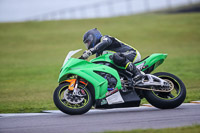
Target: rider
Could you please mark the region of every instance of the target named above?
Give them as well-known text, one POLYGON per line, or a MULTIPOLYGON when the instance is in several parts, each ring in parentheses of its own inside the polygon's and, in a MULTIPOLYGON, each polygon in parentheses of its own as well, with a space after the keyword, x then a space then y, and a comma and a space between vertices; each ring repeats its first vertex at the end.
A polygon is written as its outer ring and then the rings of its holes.
POLYGON ((141 57, 139 53, 136 49, 113 37, 106 35, 102 36, 102 34, 95 28, 93 29, 89 30, 85 33, 83 37, 83 41, 86 46, 87 50, 83 53, 82 57, 85 59, 94 54, 96 54, 96 58, 97 57, 103 53, 107 52, 105 51, 110 51, 114 52, 113 57, 112 59, 115 64, 119 66, 125 67, 126 70, 130 71, 133 75, 134 78, 133 78, 136 82, 141 80, 143 76, 133 63, 133 62, 140 61, 141 59, 141 57))

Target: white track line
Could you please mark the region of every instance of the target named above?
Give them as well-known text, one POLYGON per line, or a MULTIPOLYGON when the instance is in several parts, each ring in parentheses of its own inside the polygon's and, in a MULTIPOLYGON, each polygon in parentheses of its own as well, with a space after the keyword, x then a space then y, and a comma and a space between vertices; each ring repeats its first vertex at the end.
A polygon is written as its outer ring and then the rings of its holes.
MULTIPOLYGON (((158 109, 149 104, 145 104, 139 107, 122 108, 104 109, 91 109, 88 113, 92 114, 91 113, 107 112, 120 112, 131 111, 135 111, 145 109, 158 109)), ((62 114, 62 112, 58 110, 46 110, 42 111, 42 113, 10 113, 0 114, 0 118, 3 117, 16 117, 31 116, 49 115, 53 114, 51 113, 56 114, 62 114)), ((200 101, 193 101, 190 103, 184 103, 181 105, 200 105, 200 101)))

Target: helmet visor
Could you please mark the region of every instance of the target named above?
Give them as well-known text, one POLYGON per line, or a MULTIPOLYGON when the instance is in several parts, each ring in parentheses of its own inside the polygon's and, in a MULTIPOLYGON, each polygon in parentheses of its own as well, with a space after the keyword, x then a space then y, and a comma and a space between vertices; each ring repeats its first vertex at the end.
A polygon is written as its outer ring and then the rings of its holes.
POLYGON ((88 42, 84 42, 85 45, 87 49, 88 49, 91 43, 89 40, 88 42))
POLYGON ((90 34, 86 40, 84 40, 84 43, 87 49, 89 49, 90 46, 93 40, 93 36, 91 35, 90 34))

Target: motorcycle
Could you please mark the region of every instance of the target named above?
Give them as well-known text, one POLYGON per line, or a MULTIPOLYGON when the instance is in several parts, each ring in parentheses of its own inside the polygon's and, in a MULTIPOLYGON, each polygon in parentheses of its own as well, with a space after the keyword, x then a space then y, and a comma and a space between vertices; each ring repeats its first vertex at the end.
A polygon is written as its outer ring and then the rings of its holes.
POLYGON ((125 68, 115 65, 112 60, 112 54, 104 54, 100 56, 89 61, 83 59, 82 57, 78 58, 73 58, 71 57, 82 49, 78 49, 80 50, 70 51, 65 60, 61 69, 58 81, 59 85, 55 90, 53 96, 54 102, 57 108, 66 114, 75 115, 83 114, 89 111, 93 107, 97 109, 121 108, 124 107, 136 107, 140 106, 141 99, 145 98, 150 104, 158 108, 163 109, 170 109, 175 108, 182 104, 185 99, 186 95, 186 89, 184 83, 176 76, 172 74, 165 72, 158 72, 153 74, 149 74, 163 63, 167 56, 167 54, 160 54, 156 53, 149 56, 138 62, 134 63, 139 70, 143 73, 144 77, 141 82, 137 83, 133 80, 133 75, 128 71, 125 68))

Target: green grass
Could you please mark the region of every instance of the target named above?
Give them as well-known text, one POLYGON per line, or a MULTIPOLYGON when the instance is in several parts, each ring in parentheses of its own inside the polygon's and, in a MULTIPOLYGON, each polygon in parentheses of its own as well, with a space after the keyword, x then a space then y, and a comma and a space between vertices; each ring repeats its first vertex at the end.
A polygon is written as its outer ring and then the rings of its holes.
POLYGON ((192 126, 183 127, 173 128, 157 129, 140 129, 128 131, 109 131, 103 133, 190 133, 188 132, 193 133, 199 133, 200 129, 200 125, 194 125, 192 126))
POLYGON ((200 13, 194 13, 192 14, 148 14, 102 19, 75 20, 65 21, 32 22, 16 23, 1 23, 0 26, 0 104, 0 113, 17 112, 40 112, 41 110, 52 109, 56 109, 53 103, 52 97, 54 89, 58 86, 57 80, 60 68, 67 53, 71 50, 75 50, 80 48, 85 49, 82 40, 83 34, 89 29, 96 27, 104 34, 107 34, 115 37, 137 48, 144 57, 153 53, 168 53, 168 59, 155 71, 164 71, 172 73, 181 78, 187 87, 187 96, 185 102, 187 102, 200 99, 200 68, 200 13))

